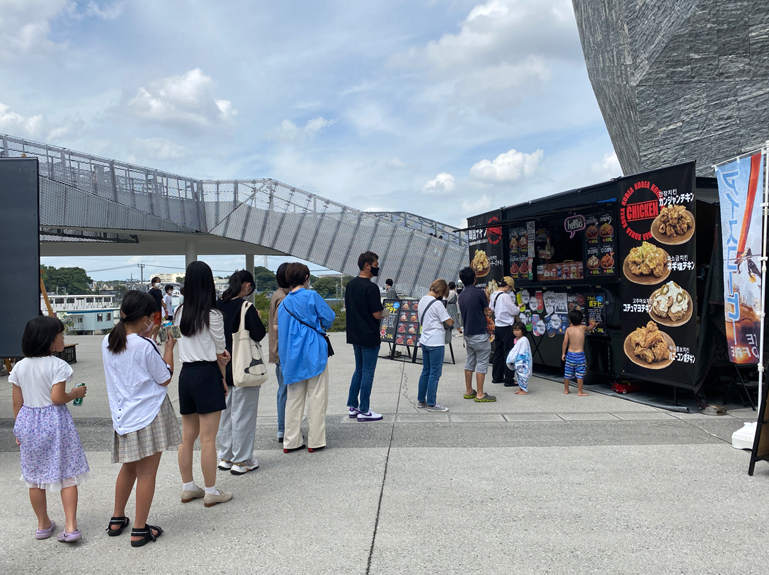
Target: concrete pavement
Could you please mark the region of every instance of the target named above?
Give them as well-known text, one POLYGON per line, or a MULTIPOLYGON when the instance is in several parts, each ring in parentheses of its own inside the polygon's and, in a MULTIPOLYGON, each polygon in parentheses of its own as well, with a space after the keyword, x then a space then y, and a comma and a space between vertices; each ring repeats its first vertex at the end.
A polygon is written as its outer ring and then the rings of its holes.
MULTIPOLYGON (((91 480, 81 488, 79 514, 84 540, 75 546, 32 539, 36 521, 19 478, 18 453, 12 443, 10 389, 7 378, 0 378, 0 473, 6 493, 0 513, 0 573, 34 573, 44 567, 63 573, 143 572, 164 573, 226 573, 246 570, 259 573, 760 573, 760 534, 769 527, 769 506, 764 495, 769 477, 769 465, 760 463, 753 479, 747 476, 748 455, 729 446, 730 434, 755 415, 739 408, 722 417, 675 413, 597 394, 584 398, 562 394, 562 385, 533 377, 529 396, 515 396, 512 389, 488 383, 487 389, 500 399, 496 404, 479 404, 463 399, 461 339, 454 339, 457 366, 445 365, 437 400, 452 410, 447 414, 429 414, 415 408, 420 366, 380 359, 371 407, 386 414, 384 422, 360 424, 345 417, 347 387, 354 365, 343 334, 333 334, 328 420, 328 450, 283 454, 275 438, 275 380, 263 386, 257 429, 258 470, 239 478, 220 471, 220 486, 235 493, 233 502, 206 510, 200 503, 180 504, 180 483, 174 452, 163 455, 150 521, 167 530, 157 543, 133 550, 126 535, 111 539, 103 532, 112 510, 112 492, 118 467, 109 463, 110 426, 97 337, 67 337, 79 343, 76 379, 90 384, 84 406, 72 408, 92 468, 91 480)), ((58 499, 48 498, 52 517, 61 523, 64 517, 58 499)))

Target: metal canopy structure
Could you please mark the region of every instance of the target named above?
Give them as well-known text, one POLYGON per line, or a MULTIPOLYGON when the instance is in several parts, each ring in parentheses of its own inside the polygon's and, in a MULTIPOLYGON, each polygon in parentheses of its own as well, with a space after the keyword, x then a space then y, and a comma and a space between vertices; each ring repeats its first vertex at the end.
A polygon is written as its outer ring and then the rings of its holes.
POLYGON ((38 157, 40 169, 40 195, 41 255, 48 256, 188 255, 238 254, 293 256, 342 273, 357 275, 357 254, 370 249, 380 255, 382 270, 378 279, 393 278, 400 292, 414 296, 424 295, 435 278, 455 279, 467 256, 467 237, 450 226, 405 212, 365 212, 271 179, 204 181, 0 134, 0 157, 38 157))

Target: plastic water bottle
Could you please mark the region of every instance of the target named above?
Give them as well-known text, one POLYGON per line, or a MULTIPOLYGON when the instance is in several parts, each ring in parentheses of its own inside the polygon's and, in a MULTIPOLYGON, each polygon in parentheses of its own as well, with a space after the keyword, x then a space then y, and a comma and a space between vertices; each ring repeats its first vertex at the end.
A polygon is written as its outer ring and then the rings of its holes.
MULTIPOLYGON (((73 406, 81 406, 83 403, 83 397, 78 397, 80 398, 76 398, 73 402, 73 406)), ((87 385, 84 383, 80 383, 75 387, 81 387, 87 385)))

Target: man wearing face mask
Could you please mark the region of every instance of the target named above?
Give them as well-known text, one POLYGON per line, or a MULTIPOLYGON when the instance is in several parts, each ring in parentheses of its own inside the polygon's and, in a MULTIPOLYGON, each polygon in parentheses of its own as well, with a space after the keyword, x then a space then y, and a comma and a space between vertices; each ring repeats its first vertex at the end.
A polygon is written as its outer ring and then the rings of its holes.
POLYGON ((379 322, 383 312, 379 289, 371 280, 379 274, 378 254, 368 251, 361 254, 357 260, 361 275, 347 283, 345 297, 347 343, 353 344, 356 367, 352 378, 348 397, 349 417, 361 422, 382 420, 382 415, 370 410, 369 402, 380 345, 379 322))
POLYGON ((151 281, 152 286, 148 293, 155 299, 156 305, 156 312, 154 315, 152 329, 149 337, 157 342, 157 337, 161 326, 163 313, 162 313, 164 305, 163 302, 163 294, 160 288, 161 284, 159 277, 154 277, 151 281))

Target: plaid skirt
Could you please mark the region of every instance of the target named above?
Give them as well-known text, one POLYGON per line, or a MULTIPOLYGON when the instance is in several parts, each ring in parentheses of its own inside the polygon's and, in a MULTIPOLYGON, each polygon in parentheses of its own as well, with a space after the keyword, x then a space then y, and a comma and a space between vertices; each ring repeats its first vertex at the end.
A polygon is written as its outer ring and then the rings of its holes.
POLYGON ((166 396, 157 415, 148 427, 121 436, 113 430, 112 457, 112 463, 128 463, 137 461, 172 447, 176 447, 182 443, 182 436, 176 416, 169 398, 166 396))

